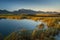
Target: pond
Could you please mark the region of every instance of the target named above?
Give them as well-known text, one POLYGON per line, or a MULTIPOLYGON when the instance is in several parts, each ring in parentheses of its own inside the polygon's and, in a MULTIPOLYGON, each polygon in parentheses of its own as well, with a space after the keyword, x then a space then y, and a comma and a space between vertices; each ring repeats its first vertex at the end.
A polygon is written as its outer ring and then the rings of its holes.
MULTIPOLYGON (((12 33, 13 32, 18 31, 22 29, 33 30, 36 28, 38 28, 36 27, 42 23, 42 21, 36 21, 28 19, 14 20, 16 19, 12 20, 14 19, 1 19, 0 22, 0 33, 5 36, 6 36, 12 33)), ((56 40, 60 40, 60 34, 59 32, 59 35, 57 35, 55 36, 56 40)), ((46 24, 44 29, 48 28, 47 27, 46 24)), ((43 24, 44 24, 44 23, 43 22, 43 24)))
POLYGON ((35 29, 37 25, 41 24, 41 22, 39 21, 37 22, 33 20, 27 19, 18 20, 8 19, 1 19, 0 22, 0 33, 4 34, 2 35, 7 35, 12 32, 17 31, 22 29, 33 30, 35 29))

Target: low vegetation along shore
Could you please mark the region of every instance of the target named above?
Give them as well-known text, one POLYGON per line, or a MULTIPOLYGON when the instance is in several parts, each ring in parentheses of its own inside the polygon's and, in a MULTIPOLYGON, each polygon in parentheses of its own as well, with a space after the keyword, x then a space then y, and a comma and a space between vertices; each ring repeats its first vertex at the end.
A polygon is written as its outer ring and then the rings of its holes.
MULTIPOLYGON (((41 29, 43 30, 34 29, 35 30, 29 30, 23 29, 12 33, 6 37, 3 38, 1 34, 0 38, 2 40, 56 40, 56 38, 55 38, 60 32, 60 17, 50 17, 47 15, 46 14, 47 17, 37 17, 36 15, 32 16, 34 15, 27 16, 29 15, 22 16, 22 15, 15 16, 17 15, 10 16, 12 15, 8 16, 5 16, 7 15, 3 16, 1 14, 0 18, 10 19, 18 19, 19 17, 19 21, 21 19, 31 19, 37 21, 39 20, 45 23, 46 23, 48 28, 44 30, 42 29, 44 28, 41 29), (16 18, 16 17, 17 17, 18 18, 16 18)), ((44 27, 43 26, 42 24, 40 27, 39 25, 39 27, 37 26, 39 29, 41 28, 41 26, 44 27)), ((38 14, 38 16, 39 16, 39 15, 38 14)), ((43 16, 43 15, 42 14, 42 16, 43 16)), ((59 15, 58 14, 58 16, 59 16, 59 15)))

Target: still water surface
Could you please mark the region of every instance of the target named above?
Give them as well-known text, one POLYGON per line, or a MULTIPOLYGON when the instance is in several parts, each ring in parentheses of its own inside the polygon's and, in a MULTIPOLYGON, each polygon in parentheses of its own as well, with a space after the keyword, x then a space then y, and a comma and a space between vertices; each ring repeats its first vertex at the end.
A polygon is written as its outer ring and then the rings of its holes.
MULTIPOLYGON (((10 34, 11 33, 15 31, 21 30, 22 29, 33 30, 37 27, 36 26, 42 23, 41 21, 37 21, 26 19, 19 20, 7 19, 1 19, 0 22, 0 33, 2 33, 2 35, 6 35, 5 36, 10 34)), ((60 32, 59 35, 56 36, 56 40, 60 40, 60 32)), ((45 27, 47 28, 46 25, 45 27)))
POLYGON ((12 32, 17 31, 21 29, 26 29, 30 30, 35 29, 37 25, 41 23, 42 22, 37 22, 33 20, 24 19, 20 20, 16 20, 8 19, 1 19, 0 22, 0 33, 3 33, 1 34, 6 35, 12 32))

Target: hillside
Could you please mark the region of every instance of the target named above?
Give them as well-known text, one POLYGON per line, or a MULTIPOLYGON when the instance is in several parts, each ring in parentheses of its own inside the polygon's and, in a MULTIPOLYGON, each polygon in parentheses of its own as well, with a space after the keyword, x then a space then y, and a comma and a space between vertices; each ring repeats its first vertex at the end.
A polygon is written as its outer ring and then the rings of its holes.
POLYGON ((48 12, 40 11, 36 11, 28 9, 18 9, 20 10, 12 11, 4 10, 0 10, 0 14, 60 14, 59 12, 48 12))

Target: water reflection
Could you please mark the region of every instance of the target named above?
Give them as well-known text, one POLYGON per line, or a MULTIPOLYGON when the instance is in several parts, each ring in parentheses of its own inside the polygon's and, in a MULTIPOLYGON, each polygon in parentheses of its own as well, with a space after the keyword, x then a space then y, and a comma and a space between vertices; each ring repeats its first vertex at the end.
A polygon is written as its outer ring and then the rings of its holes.
POLYGON ((36 21, 28 19, 17 20, 9 19, 1 19, 0 22, 0 33, 4 34, 5 35, 6 35, 14 31, 19 31, 17 30, 24 29, 33 30, 37 27, 36 26, 42 23, 41 21, 36 21))
MULTIPOLYGON (((36 21, 28 19, 17 20, 9 19, 1 19, 0 22, 0 33, 1 33, 6 36, 10 34, 15 31, 21 30, 22 29, 33 30, 38 29, 39 30, 43 30, 48 29, 47 25, 45 25, 47 24, 41 21, 42 20, 38 21, 40 20, 36 21), (41 25, 42 24, 45 26, 41 29, 40 29, 37 27, 41 25)), ((57 35, 55 36, 56 40, 60 40, 60 34, 59 32, 59 35, 57 35)))
POLYGON ((55 36, 56 40, 60 40, 60 32, 59 34, 55 36))

